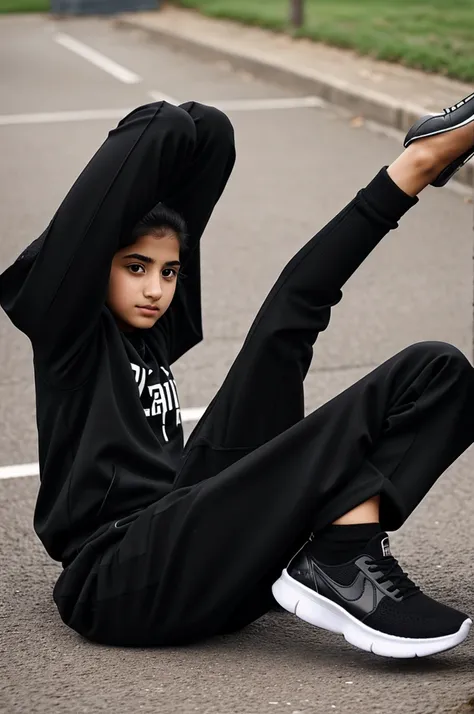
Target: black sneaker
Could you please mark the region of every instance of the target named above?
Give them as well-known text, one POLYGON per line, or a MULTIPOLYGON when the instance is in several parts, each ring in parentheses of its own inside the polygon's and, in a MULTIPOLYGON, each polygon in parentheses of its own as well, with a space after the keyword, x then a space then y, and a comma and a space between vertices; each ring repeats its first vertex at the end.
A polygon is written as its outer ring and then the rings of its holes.
MULTIPOLYGON (((435 135, 451 131, 474 121, 474 93, 459 101, 456 105, 446 108, 440 114, 427 115, 418 120, 410 129, 407 134, 404 141, 404 148, 408 147, 413 141, 435 135)), ((431 185, 438 187, 444 186, 456 172, 474 156, 474 145, 460 157, 459 157, 441 172, 431 185)))
POLYGON ((369 542, 361 555, 342 565, 325 565, 317 561, 306 544, 292 559, 272 588, 273 595, 280 605, 307 622, 324 629, 344 635, 345 639, 358 648, 388 657, 409 658, 429 655, 455 647, 467 637, 472 622, 467 616, 428 597, 407 577, 391 554, 388 535, 382 531, 369 542))

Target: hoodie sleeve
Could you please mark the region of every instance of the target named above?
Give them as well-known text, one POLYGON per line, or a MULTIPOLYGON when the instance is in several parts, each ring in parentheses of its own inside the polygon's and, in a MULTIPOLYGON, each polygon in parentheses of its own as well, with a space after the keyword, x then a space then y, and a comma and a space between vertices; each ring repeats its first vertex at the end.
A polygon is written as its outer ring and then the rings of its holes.
POLYGON ((183 217, 187 226, 187 245, 182 254, 182 276, 178 281, 177 289, 171 305, 167 312, 158 322, 155 327, 166 332, 170 365, 202 340, 200 239, 232 173, 236 156, 233 126, 227 116, 218 109, 193 102, 181 105, 191 116, 196 128, 196 147, 189 170, 181 183, 177 194, 170 194, 166 203, 183 217))
POLYGON ((84 351, 97 325, 106 297, 111 264, 114 254, 127 240, 136 223, 160 201, 170 189, 175 190, 194 150, 195 136, 194 122, 185 111, 163 102, 141 106, 119 122, 75 182, 45 232, 0 277, 0 303, 14 324, 29 337, 35 350, 58 378, 76 365, 78 355, 84 356, 84 351))
POLYGON ((182 261, 182 273, 179 277, 175 295, 171 304, 167 311, 152 329, 160 330, 164 333, 167 345, 167 354, 170 366, 203 339, 201 288, 200 255, 200 247, 198 243, 190 257, 182 261))

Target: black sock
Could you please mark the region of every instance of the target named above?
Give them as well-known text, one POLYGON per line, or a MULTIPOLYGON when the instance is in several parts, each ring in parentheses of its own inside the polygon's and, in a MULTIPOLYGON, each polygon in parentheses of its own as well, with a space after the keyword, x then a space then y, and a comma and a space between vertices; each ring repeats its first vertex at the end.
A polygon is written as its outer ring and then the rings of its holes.
POLYGON ((362 552, 365 545, 376 535, 382 531, 381 527, 379 523, 364 523, 366 524, 344 525, 331 525, 320 532, 316 532, 313 539, 308 544, 310 551, 319 562, 329 565, 335 565, 347 562, 358 556, 362 552))

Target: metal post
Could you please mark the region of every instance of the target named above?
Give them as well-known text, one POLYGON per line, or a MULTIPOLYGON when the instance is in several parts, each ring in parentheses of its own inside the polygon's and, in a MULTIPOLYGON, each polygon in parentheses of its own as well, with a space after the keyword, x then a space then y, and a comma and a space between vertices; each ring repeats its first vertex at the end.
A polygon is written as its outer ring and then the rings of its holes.
POLYGON ((290 0, 290 23, 292 27, 297 28, 302 28, 304 21, 304 0, 290 0))

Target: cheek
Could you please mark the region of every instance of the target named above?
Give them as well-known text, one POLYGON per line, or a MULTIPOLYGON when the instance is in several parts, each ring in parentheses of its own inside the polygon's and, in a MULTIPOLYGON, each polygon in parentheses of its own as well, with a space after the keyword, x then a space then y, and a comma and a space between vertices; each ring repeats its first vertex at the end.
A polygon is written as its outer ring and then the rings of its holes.
POLYGON ((176 291, 176 287, 168 285, 168 288, 163 291, 163 295, 162 297, 161 304, 164 309, 165 305, 167 310, 168 308, 172 302, 176 291))
POLYGON ((109 301, 113 301, 113 303, 118 305, 124 303, 128 294, 129 294, 134 285, 130 285, 131 281, 128 275, 118 270, 117 272, 112 274, 109 281, 108 292, 108 297, 109 301))
POLYGON ((176 292, 177 287, 177 283, 175 281, 170 287, 170 289, 168 293, 169 301, 170 302, 172 301, 176 292))

